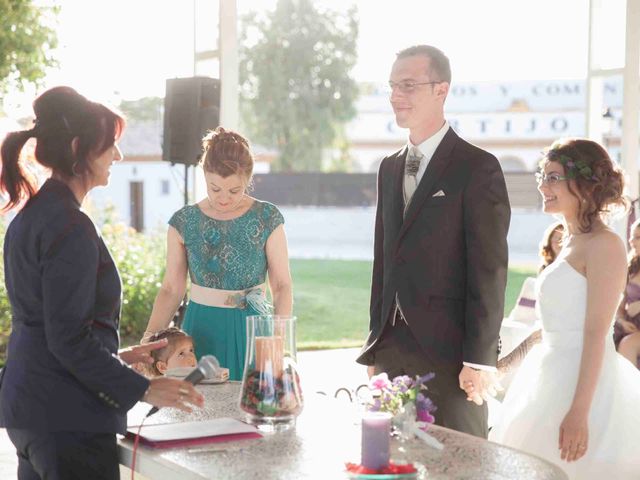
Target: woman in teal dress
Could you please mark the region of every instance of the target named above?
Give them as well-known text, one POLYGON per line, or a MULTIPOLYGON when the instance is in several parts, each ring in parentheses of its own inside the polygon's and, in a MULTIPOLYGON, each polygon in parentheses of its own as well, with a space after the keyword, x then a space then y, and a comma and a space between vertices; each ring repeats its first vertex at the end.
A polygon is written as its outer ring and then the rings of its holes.
POLYGON ((166 271, 143 340, 169 325, 186 291, 188 275, 191 281, 190 298, 184 320, 183 329, 194 338, 197 358, 207 354, 216 355, 222 366, 230 369, 230 380, 241 380, 245 361, 247 316, 268 313, 290 316, 292 308, 292 291, 283 216, 274 205, 251 197, 246 193, 251 181, 254 162, 247 140, 238 134, 219 127, 203 139, 204 153, 200 162, 207 185, 207 197, 196 204, 183 207, 174 214, 169 221, 166 271), (274 306, 266 302, 266 287, 268 281, 274 306))

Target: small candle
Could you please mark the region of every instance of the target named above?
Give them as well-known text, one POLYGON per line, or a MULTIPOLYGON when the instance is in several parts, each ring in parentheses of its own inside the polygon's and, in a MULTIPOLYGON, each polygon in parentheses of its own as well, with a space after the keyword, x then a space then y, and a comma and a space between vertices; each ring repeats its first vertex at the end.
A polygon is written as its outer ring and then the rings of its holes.
POLYGON ((283 337, 275 336, 269 337, 256 337, 255 341, 256 353, 256 370, 263 372, 268 373, 277 378, 281 378, 283 371, 284 349, 284 341, 283 337))
POLYGON ((390 437, 391 415, 385 412, 366 412, 362 419, 361 465, 370 469, 379 469, 388 465, 390 456, 390 437))

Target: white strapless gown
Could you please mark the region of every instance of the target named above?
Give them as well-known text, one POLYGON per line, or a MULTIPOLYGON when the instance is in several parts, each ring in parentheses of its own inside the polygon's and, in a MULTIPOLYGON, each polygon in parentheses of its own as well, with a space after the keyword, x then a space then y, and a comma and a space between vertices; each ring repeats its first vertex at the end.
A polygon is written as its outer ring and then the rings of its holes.
POLYGON ((559 259, 541 273, 536 286, 537 301, 536 306, 543 325, 543 342, 532 349, 526 357, 513 380, 505 397, 499 422, 491 431, 490 440, 542 457, 560 466, 571 478, 576 480, 595 479, 617 480, 640 479, 640 372, 628 361, 616 352, 611 335, 607 338, 602 368, 589 416, 589 447, 586 455, 576 462, 568 463, 562 460, 558 449, 559 427, 571 404, 577 383, 581 358, 586 307, 587 279, 564 260, 559 259))

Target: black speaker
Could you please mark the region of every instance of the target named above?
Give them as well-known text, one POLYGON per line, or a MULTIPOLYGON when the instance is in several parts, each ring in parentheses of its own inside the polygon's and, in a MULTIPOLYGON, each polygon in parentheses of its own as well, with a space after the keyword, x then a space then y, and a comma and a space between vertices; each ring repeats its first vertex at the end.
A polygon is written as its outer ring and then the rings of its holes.
POLYGON ((220 80, 206 77, 171 78, 166 81, 166 92, 164 105, 163 160, 173 163, 192 165, 197 164, 202 152, 202 139, 206 132, 216 128, 219 124, 220 100, 220 80))

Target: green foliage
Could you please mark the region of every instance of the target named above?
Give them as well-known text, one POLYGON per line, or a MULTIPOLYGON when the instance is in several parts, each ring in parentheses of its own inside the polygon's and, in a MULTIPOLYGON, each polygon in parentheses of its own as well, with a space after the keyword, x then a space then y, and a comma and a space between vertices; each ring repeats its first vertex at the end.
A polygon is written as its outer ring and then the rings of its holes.
POLYGON ((331 156, 325 160, 323 167, 323 172, 350 172, 354 170, 354 159, 351 154, 350 147, 350 143, 341 127, 334 142, 334 149, 331 156))
POLYGON ((293 282, 294 304, 294 314, 298 317, 297 334, 298 347, 302 349, 319 347, 328 348, 361 346, 368 333, 370 284, 372 263, 367 261, 313 260, 292 259, 290 263, 293 282))
MULTIPOLYGON (((159 233, 145 234, 140 233, 118 221, 113 207, 109 206, 96 215, 99 224, 103 224, 102 231, 103 238, 109 249, 119 270, 123 286, 123 301, 120 328, 123 344, 137 343, 141 337, 147 324, 157 292, 164 273, 166 258, 165 236, 159 233)), ((4 364, 8 339, 11 329, 11 311, 4 280, 4 264, 0 260, 0 365, 4 364)), ((6 226, 4 217, 0 217, 0 258, 2 258, 6 226)))
POLYGON ((141 122, 160 121, 162 120, 162 114, 163 98, 157 97, 144 97, 137 100, 133 100, 129 101, 125 100, 121 102, 119 107, 129 121, 141 122))
POLYGON ((57 64, 50 52, 57 46, 57 37, 53 28, 53 23, 60 7, 36 6, 33 0, 0 0, 0 92, 5 92, 11 87, 23 89, 26 83, 38 84, 43 80, 46 68, 57 64))
POLYGON ((240 76, 243 119, 254 141, 279 150, 279 157, 273 165, 274 170, 289 171, 321 171, 323 148, 331 146, 341 126, 355 116, 354 103, 358 93, 356 83, 348 74, 356 62, 356 43, 358 28, 355 6, 343 14, 321 9, 310 0, 279 0, 274 11, 261 16, 254 13, 243 18, 242 45, 240 56, 240 76))
POLYGON ((151 313, 154 301, 164 274, 166 259, 165 237, 157 233, 151 234, 139 233, 134 229, 116 221, 112 208, 107 208, 104 213, 102 232, 103 238, 113 257, 121 276, 123 289, 123 301, 120 328, 123 344, 137 343, 142 336, 151 313))
MULTIPOLYGON (((368 333, 370 288, 372 261, 314 260, 292 259, 290 263, 293 280, 294 304, 294 314, 298 317, 297 334, 298 347, 300 350, 330 348, 361 347, 368 333)), ((508 316, 515 304, 522 285, 526 277, 536 275, 535 268, 523 267, 509 267, 507 286, 505 294, 505 306, 504 315, 508 316)))

